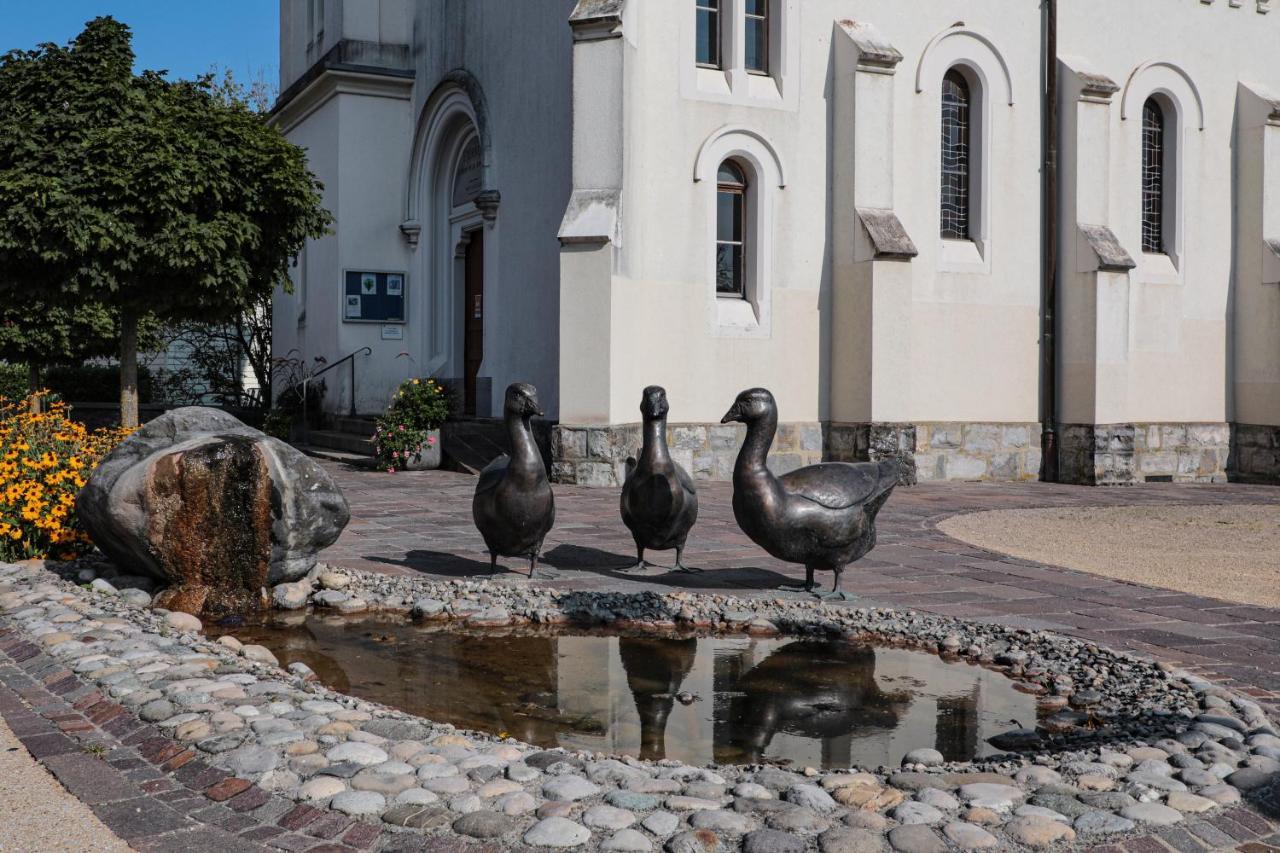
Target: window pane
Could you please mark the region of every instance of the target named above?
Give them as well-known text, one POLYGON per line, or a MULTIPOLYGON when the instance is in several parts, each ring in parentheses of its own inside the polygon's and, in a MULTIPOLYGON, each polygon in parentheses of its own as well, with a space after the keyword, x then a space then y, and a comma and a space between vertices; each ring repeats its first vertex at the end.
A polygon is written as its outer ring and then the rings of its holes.
POLYGON ((746 21, 745 66, 748 71, 767 72, 768 64, 767 20, 749 17, 746 21))
POLYGON ((740 242, 742 238, 742 212, 743 196, 740 192, 718 192, 717 211, 717 241, 740 242))
POLYGON ((717 247, 717 293, 722 294, 743 295, 743 251, 741 246, 723 244, 717 247))
POLYGON ((698 64, 704 65, 719 66, 719 14, 713 9, 704 8, 701 4, 696 11, 697 21, 696 45, 697 55, 696 60, 698 64))
POLYGON ((724 185, 745 186, 745 181, 741 172, 737 166, 731 161, 725 161, 720 167, 718 173, 718 180, 719 184, 724 185))
POLYGON ((945 239, 970 239, 969 167, 970 163, 970 95, 967 82, 960 73, 953 71, 945 75, 942 87, 941 150, 941 236, 945 239))
POLYGON ((1165 249, 1163 214, 1165 176, 1164 167, 1164 114, 1158 103, 1153 99, 1149 99, 1144 106, 1142 146, 1142 244, 1144 252, 1163 253, 1165 249))
POLYGON ((767 16, 768 0, 746 0, 746 15, 767 16))

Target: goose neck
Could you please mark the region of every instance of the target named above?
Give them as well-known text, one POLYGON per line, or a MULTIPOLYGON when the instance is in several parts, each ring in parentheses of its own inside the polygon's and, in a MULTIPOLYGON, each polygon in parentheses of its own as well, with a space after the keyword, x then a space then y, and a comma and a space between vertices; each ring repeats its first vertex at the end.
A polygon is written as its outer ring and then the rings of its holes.
POLYGON ((643 434, 642 458, 650 462, 662 462, 669 459, 669 451, 666 439, 666 417, 644 421, 643 434))
POLYGON ((506 418, 506 423, 512 451, 511 456, 513 466, 520 468, 534 468, 540 461, 540 455, 533 437, 530 422, 530 417, 526 415, 508 414, 506 418))
POLYGON ((767 458, 777 430, 777 413, 770 413, 747 424, 747 433, 739 455, 738 468, 754 472, 767 470, 767 458))

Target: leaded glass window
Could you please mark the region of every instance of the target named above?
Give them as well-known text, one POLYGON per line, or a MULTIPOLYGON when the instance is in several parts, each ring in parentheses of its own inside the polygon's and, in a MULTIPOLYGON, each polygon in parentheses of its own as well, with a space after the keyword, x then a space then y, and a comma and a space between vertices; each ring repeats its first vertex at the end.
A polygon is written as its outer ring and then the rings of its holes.
POLYGON ((1164 112, 1155 98, 1146 100, 1143 110, 1142 143, 1142 248, 1145 253, 1162 253, 1166 252, 1164 224, 1165 174, 1165 125, 1164 112))
POLYGON ((716 289, 718 295, 744 297, 745 293, 745 238, 747 181, 741 168, 731 160, 721 164, 718 175, 717 209, 716 268, 716 289))
POLYGON ((941 147, 941 235, 943 239, 970 240, 970 212, 971 94, 968 82, 959 71, 951 70, 944 77, 942 86, 941 147))
POLYGON ((722 0, 696 0, 696 59, 699 66, 721 68, 721 42, 720 7, 722 0))
POLYGON ((745 67, 749 73, 769 74, 769 0, 745 0, 745 22, 746 28, 745 51, 745 67))

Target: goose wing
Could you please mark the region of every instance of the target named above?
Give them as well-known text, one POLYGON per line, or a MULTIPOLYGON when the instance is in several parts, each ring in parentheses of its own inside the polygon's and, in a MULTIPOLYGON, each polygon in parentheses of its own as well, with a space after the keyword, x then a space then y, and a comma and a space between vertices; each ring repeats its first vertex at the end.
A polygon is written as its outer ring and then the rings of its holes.
POLYGON ((888 460, 876 463, 824 463, 799 469, 778 478, 786 493, 806 499, 830 510, 840 510, 868 503, 892 489, 897 479, 897 464, 888 460))
POLYGON ((475 492, 477 496, 491 492, 500 484, 506 472, 510 462, 510 457, 504 454, 488 464, 480 473, 475 492))

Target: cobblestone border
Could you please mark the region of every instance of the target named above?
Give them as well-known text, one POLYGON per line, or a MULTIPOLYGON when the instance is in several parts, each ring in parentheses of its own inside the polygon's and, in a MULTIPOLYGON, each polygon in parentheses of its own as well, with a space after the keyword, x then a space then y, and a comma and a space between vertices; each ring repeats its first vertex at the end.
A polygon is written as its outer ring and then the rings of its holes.
MULTIPOLYGON (((527 849, 520 844, 464 841, 457 836, 419 835, 288 799, 206 762, 195 748, 167 736, 75 674, 62 659, 41 647, 57 648, 67 642, 47 633, 29 639, 0 619, 0 709, 26 748, 92 809, 107 826, 140 850, 375 850, 382 851, 527 849)), ((1183 823, 1094 849, 1132 853, 1173 849, 1188 851, 1234 847, 1253 851, 1280 839, 1273 823, 1247 807, 1229 807, 1202 818, 1191 816, 1183 823)), ((562 754, 552 758, 563 767, 539 779, 587 784, 576 772, 587 773, 602 784, 597 769, 612 774, 643 766, 562 754)), ((671 837, 667 850, 723 849, 712 831, 700 830, 671 837), (706 848, 684 847, 700 838, 711 839, 706 848)), ((1245 703, 1235 705, 1252 731, 1274 730, 1245 703)), ((1206 689, 1204 707, 1230 709, 1227 693, 1206 689)), ((820 798, 843 788, 800 784, 801 794, 820 798)), ((1201 743, 1208 745, 1213 725, 1208 717, 1197 723, 1201 743)), ((1024 783, 1040 788, 1035 780, 1058 776, 1043 766, 1024 783)), ((406 825, 430 809, 405 807, 406 825)), ((48 582, 40 588, 64 597, 73 591, 48 582)), ((903 786, 929 774, 897 773, 903 786)), ((798 806, 797 790, 782 782, 787 800, 798 806)), ((65 609, 54 620, 69 627, 76 621, 65 609)), ((195 647, 198 656, 207 643, 183 638, 182 645, 195 647)), ((1280 812, 1273 792, 1267 792, 1272 815, 1280 812)), ((1133 762, 1155 761, 1132 749, 1133 762)), ((684 794, 667 800, 693 800, 689 784, 684 794)), ((83 593, 88 608, 103 598, 83 593)), ((257 669, 246 662, 243 667, 268 674, 279 670, 257 669)), ((762 843, 772 839, 769 830, 760 830, 762 843)), ((745 844, 744 851, 775 850, 745 844)), ((81 635, 89 643, 96 627, 81 635)), ((909 805, 925 804, 920 793, 909 805)), ((442 829, 454 818, 430 825, 442 829)), ((925 827, 919 833, 939 840, 925 827)), ((329 692, 317 689, 311 695, 324 696, 329 692)), ((700 770, 683 779, 699 779, 700 770)), ((795 780, 799 774, 777 773, 795 780)), ((762 770, 755 780, 766 782, 762 770)))

